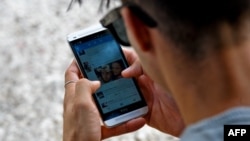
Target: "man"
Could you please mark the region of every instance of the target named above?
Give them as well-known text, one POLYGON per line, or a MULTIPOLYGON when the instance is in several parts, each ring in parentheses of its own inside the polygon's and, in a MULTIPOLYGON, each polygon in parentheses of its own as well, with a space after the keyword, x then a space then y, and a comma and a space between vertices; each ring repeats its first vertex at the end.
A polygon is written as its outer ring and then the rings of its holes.
POLYGON ((211 140, 216 141, 223 140, 223 126, 226 124, 250 124, 250 61, 250 0, 223 0, 219 1, 207 0, 202 1, 194 0, 177 0, 173 1, 161 0, 123 0, 124 7, 120 11, 124 21, 129 40, 135 51, 128 49, 123 49, 126 57, 131 66, 122 72, 123 77, 136 77, 149 106, 150 112, 144 117, 132 120, 124 124, 114 128, 108 129, 100 125, 98 112, 94 104, 91 99, 91 95, 100 86, 100 82, 92 81, 92 82, 80 77, 80 73, 74 61, 67 70, 65 76, 65 82, 77 79, 77 83, 68 83, 65 87, 64 116, 64 141, 80 140, 97 141, 109 137, 133 131, 138 129, 146 123, 155 128, 162 131, 179 137, 184 141, 200 141, 211 140))

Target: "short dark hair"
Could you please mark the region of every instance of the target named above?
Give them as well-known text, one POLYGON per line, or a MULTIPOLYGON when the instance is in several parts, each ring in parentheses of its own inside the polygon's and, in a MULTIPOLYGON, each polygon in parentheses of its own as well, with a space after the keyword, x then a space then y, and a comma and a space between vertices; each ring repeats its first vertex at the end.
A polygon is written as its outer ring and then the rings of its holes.
POLYGON ((219 42, 217 38, 218 36, 218 30, 216 33, 216 30, 221 23, 226 22, 233 26, 237 26, 240 17, 244 14, 250 11, 250 0, 123 0, 126 1, 132 1, 136 3, 150 15, 155 18, 157 22, 161 32, 166 36, 171 39, 176 46, 179 47, 187 53, 192 56, 198 56, 206 49, 201 46, 206 40, 211 43, 211 38, 214 43, 213 47, 217 48, 219 42))

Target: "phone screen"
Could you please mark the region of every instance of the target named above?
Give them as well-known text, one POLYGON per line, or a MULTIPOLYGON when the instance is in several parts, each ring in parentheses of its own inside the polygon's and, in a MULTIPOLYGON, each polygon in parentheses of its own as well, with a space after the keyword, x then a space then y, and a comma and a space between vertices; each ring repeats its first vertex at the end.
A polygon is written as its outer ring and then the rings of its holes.
POLYGON ((96 92, 93 96, 99 110, 103 119, 103 120, 107 120, 146 106, 146 103, 141 94, 134 79, 132 78, 123 78, 121 75, 122 70, 129 66, 124 58, 123 53, 119 44, 115 40, 109 31, 105 30, 70 42, 73 52, 76 57, 79 66, 83 74, 90 80, 100 80, 101 86, 96 92))

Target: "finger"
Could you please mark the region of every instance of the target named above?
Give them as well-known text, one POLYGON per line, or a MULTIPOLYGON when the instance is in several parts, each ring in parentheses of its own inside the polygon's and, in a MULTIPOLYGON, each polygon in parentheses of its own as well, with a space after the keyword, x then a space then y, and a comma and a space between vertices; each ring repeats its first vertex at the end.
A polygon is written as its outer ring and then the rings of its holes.
MULTIPOLYGON (((80 72, 74 59, 71 64, 69 66, 65 72, 65 83, 70 82, 68 81, 72 81, 77 82, 79 80, 79 76, 80 72)), ((70 83, 66 85, 65 86, 64 104, 64 109, 66 110, 67 105, 69 105, 68 103, 73 100, 75 93, 75 83, 70 83)))
POLYGON ((136 53, 133 48, 127 48, 123 47, 122 49, 126 59, 127 60, 129 65, 133 64, 134 61, 138 58, 136 53))
MULTIPOLYGON (((152 107, 154 98, 153 97, 154 93, 153 89, 154 91, 153 85, 154 85, 152 80, 147 76, 145 75, 140 76, 137 80, 138 80, 138 84, 146 101, 148 105, 149 109, 153 108, 152 107)), ((149 110, 148 114, 146 115, 150 115, 150 111, 152 110, 149 110)))
MULTIPOLYGON (((68 81, 73 81, 77 82, 79 80, 79 76, 80 72, 78 68, 75 60, 73 60, 69 67, 67 69, 65 73, 65 83, 70 82, 68 81)), ((65 85, 65 96, 64 98, 66 102, 68 99, 72 99, 74 97, 75 91, 75 83, 69 83, 65 85)))
POLYGON ((79 69, 75 60, 73 60, 69 67, 67 69, 65 73, 65 82, 72 80, 79 80, 79 76, 81 76, 81 73, 79 69))
POLYGON ((86 79, 82 79, 78 81, 76 85, 76 93, 74 103, 74 108, 73 108, 75 111, 77 119, 77 129, 79 133, 78 135, 79 139, 83 139, 83 138, 87 137, 89 138, 84 140, 91 140, 90 138, 96 138, 100 139, 101 138, 100 131, 100 120, 99 113, 93 101, 92 100, 92 93, 94 93, 100 86, 100 82, 98 81, 90 81, 86 79), (95 135, 97 136, 93 136, 93 134, 95 135), (83 133, 85 134, 80 134, 83 133), (99 135, 98 133, 99 131, 99 135))
POLYGON ((137 77, 143 74, 143 70, 139 61, 135 61, 133 64, 124 70, 122 72, 122 76, 126 78, 133 77, 137 77))
POLYGON ((109 128, 102 126, 102 139, 105 139, 110 137, 119 135, 131 132, 139 129, 144 126, 146 122, 144 118, 140 117, 141 118, 134 119, 127 122, 116 127, 110 128, 109 128))
MULTIPOLYGON (((79 80, 76 84, 76 90, 75 101, 76 99, 75 103, 77 104, 81 104, 79 105, 84 104, 81 106, 85 107, 88 107, 90 103, 94 106, 92 99, 92 95, 100 86, 100 82, 98 81, 90 81, 84 78, 84 79, 79 80), (85 105, 86 104, 88 105, 85 105)), ((92 107, 90 107, 92 108, 94 107, 92 107)))

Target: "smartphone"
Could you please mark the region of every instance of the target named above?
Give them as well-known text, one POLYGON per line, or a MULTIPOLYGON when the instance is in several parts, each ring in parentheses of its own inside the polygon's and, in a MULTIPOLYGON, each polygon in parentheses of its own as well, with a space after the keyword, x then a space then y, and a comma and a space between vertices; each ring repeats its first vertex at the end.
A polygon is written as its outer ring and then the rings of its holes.
POLYGON ((124 78, 120 75, 122 70, 128 67, 128 64, 125 58, 120 45, 116 41, 110 32, 106 29, 100 25, 96 25, 86 29, 70 34, 67 37, 68 42, 74 55, 80 70, 87 79, 92 80, 97 80, 101 81, 101 87, 93 94, 93 98, 96 104, 101 116, 104 125, 108 127, 112 127, 120 124, 132 119, 145 115, 148 111, 148 107, 138 86, 134 78, 124 78))

